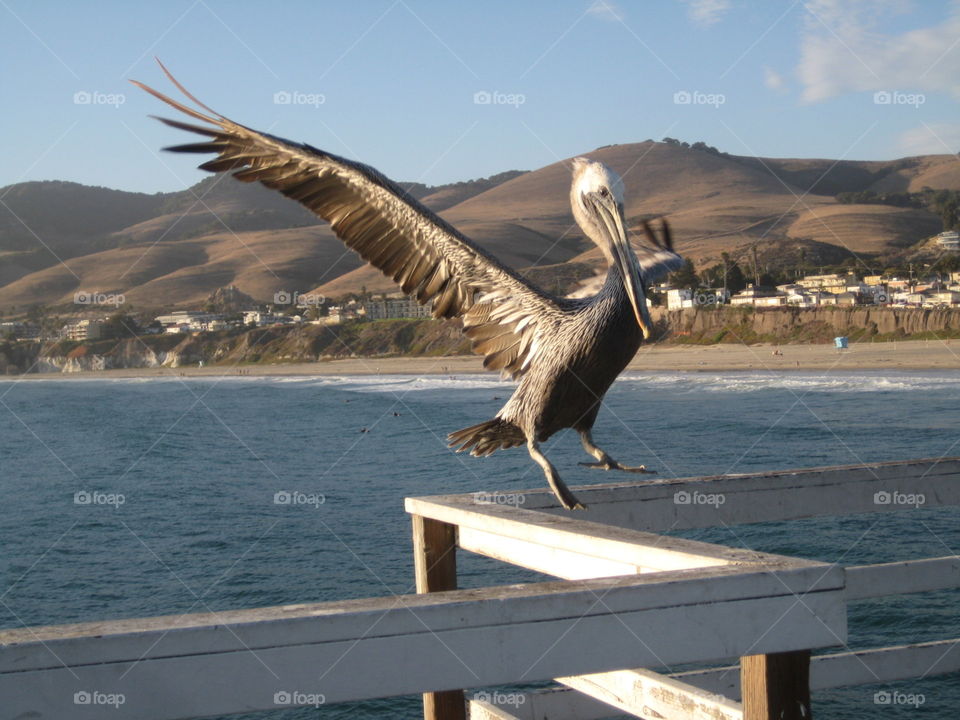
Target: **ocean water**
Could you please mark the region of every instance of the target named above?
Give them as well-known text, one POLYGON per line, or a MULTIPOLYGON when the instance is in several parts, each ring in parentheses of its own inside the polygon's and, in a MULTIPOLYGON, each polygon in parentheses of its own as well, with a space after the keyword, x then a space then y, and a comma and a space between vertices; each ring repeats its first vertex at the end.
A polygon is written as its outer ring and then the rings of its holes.
MULTIPOLYGON (((480 460, 450 453, 445 434, 494 415, 513 389, 491 376, 423 377, 380 376, 267 378, 1 381, 0 398, 0 628, 221 610, 413 592, 410 522, 402 507, 404 496, 542 487, 544 477, 520 447, 480 460), (300 492, 300 505, 275 504, 275 495, 300 492), (77 493, 89 493, 105 503, 76 504, 77 493)), ((947 372, 899 373, 876 372, 778 375, 759 373, 627 374, 610 389, 593 435, 598 443, 625 464, 643 462, 667 477, 960 455, 960 376, 947 372)), ((960 512, 954 509, 924 510, 705 530, 687 535, 714 542, 850 564, 960 553, 960 512)), ((960 592, 946 591, 855 603, 850 610, 850 649, 960 636, 960 592)), ((920 709, 927 717, 954 718, 960 698, 957 676, 933 676, 920 680, 816 693, 814 710, 823 718, 861 718, 920 709), (873 701, 876 692, 900 693, 915 703, 880 706, 873 701)), ((420 717, 419 698, 396 698, 310 709, 278 710, 244 717, 264 719, 420 717)), ((548 441, 545 450, 571 485, 633 478, 577 467, 584 456, 575 433, 565 432, 548 441)), ((543 580, 542 576, 461 552, 460 583, 465 587, 543 580)))

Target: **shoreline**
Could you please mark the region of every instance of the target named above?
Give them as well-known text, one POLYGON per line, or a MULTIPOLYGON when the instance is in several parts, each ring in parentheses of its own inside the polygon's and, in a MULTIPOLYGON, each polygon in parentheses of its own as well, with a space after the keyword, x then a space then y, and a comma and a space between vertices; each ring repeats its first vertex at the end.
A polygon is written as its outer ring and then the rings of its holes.
MULTIPOLYGON (((839 351, 830 345, 783 345, 761 344, 748 346, 735 344, 702 345, 653 345, 641 348, 626 370, 637 372, 770 372, 881 370, 903 371, 960 369, 960 340, 916 340, 911 341, 853 344, 847 350, 839 351)), ((358 375, 430 375, 495 374, 482 368, 482 358, 475 356, 443 356, 435 357, 354 358, 308 363, 167 368, 137 368, 3 376, 8 380, 50 380, 179 377, 252 377, 358 375)))

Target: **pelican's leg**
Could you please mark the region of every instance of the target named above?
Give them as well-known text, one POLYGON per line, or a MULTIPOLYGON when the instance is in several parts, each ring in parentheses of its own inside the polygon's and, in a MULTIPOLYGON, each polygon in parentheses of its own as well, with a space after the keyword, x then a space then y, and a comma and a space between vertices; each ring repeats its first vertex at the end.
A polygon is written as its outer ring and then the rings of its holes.
POLYGON ((559 477, 555 468, 541 451, 537 442, 532 438, 527 441, 528 451, 532 459, 540 465, 552 490, 563 506, 569 510, 586 508, 571 492, 566 485, 559 477))
POLYGON ((590 429, 579 430, 582 446, 587 453, 596 458, 597 462, 593 463, 578 463, 587 467, 609 470, 614 469, 628 472, 652 474, 656 472, 647 469, 644 465, 632 467, 622 465, 613 459, 604 451, 594 444, 590 429))

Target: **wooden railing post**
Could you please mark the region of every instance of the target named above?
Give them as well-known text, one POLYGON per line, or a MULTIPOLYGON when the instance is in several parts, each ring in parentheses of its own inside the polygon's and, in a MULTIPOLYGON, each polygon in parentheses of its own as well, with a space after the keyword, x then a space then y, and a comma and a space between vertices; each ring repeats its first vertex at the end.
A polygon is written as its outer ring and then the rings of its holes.
POLYGON ((743 713, 743 720, 807 720, 811 719, 809 678, 810 650, 746 656, 741 658, 741 682, 743 713))
MULTIPOLYGON (((412 515, 416 587, 417 593, 437 592, 457 589, 456 549, 456 528, 452 525, 418 515, 412 515)), ((464 694, 462 690, 423 693, 424 720, 465 720, 466 714, 464 694)))

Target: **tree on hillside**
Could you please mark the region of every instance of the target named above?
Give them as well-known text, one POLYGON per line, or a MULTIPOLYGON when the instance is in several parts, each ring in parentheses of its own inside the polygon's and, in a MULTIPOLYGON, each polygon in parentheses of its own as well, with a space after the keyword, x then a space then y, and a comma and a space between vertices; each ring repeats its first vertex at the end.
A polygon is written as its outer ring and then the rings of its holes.
POLYGON ((701 276, 703 288, 725 288, 731 294, 739 292, 745 288, 747 283, 744 275, 737 262, 730 259, 729 253, 721 252, 722 262, 712 266, 703 272, 701 276))
POLYGON ((125 338, 137 336, 140 330, 139 325, 134 317, 125 312, 121 311, 116 313, 107 319, 103 326, 103 336, 110 338, 125 338))
POLYGON ((697 275, 693 261, 687 257, 683 266, 678 270, 668 276, 668 280, 673 286, 678 288, 697 289, 699 286, 699 279, 697 275))

